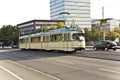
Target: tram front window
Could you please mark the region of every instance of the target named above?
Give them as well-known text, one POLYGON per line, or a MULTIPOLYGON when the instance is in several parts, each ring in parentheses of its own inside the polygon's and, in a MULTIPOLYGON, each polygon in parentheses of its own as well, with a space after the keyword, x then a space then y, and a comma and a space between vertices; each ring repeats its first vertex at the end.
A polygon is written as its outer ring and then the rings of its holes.
POLYGON ((73 34, 72 38, 74 39, 72 40, 76 40, 83 41, 84 39, 84 38, 81 34, 77 33, 75 34, 73 34))
POLYGON ((79 36, 79 39, 80 41, 84 41, 85 39, 83 36, 79 36))

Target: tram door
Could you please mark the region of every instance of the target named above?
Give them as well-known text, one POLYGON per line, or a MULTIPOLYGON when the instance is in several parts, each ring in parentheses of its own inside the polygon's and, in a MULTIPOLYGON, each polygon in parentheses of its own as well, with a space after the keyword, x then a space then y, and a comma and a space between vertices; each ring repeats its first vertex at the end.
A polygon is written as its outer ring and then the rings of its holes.
POLYGON ((40 49, 43 49, 43 36, 41 36, 40 39, 40 47, 41 45, 40 49))
POLYGON ((69 45, 69 35, 70 34, 66 33, 64 35, 64 44, 63 44, 65 52, 66 51, 68 51, 69 45))
POLYGON ((30 46, 29 39, 30 38, 26 38, 25 41, 25 48, 28 49, 29 49, 30 46))
POLYGON ((47 50, 48 48, 48 42, 49 38, 48 40, 49 36, 43 36, 43 41, 41 45, 42 49, 43 49, 47 50))
POLYGON ((50 36, 48 35, 46 36, 45 37, 45 49, 48 50, 48 43, 50 40, 50 36))

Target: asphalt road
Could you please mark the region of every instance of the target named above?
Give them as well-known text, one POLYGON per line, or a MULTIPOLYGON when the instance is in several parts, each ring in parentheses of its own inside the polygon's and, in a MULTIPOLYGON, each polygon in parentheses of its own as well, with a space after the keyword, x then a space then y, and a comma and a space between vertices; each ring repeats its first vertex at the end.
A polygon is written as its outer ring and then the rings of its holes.
POLYGON ((111 50, 107 51, 99 50, 96 51, 91 48, 88 48, 86 51, 76 52, 79 53, 74 55, 73 53, 74 56, 85 57, 91 58, 102 59, 109 60, 120 61, 120 49, 118 49, 115 51, 111 50))
POLYGON ((112 51, 94 51, 91 49, 85 50, 87 51, 78 52, 74 54, 70 54, 61 52, 54 52, 36 51, 23 51, 16 49, 1 49, 0 52, 0 80, 120 80, 120 64, 119 57, 120 59, 120 54, 119 50, 115 51, 115 52, 111 50, 112 51), (115 60, 116 56, 118 59, 115 60), (102 58, 100 58, 104 56, 106 57, 102 58), (113 58, 114 56, 114 60, 113 58), (113 59, 110 59, 111 58, 113 59))

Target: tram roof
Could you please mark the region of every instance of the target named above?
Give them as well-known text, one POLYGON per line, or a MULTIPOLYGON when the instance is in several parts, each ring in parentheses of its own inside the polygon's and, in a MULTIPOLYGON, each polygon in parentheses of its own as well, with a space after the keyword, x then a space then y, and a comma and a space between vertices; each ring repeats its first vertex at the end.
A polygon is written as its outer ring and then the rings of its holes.
POLYGON ((80 28, 72 27, 69 27, 65 28, 61 28, 53 30, 51 30, 47 32, 42 32, 35 34, 27 35, 19 37, 21 38, 25 38, 30 36, 31 37, 39 36, 45 34, 52 34, 65 33, 70 32, 77 31, 81 33, 84 33, 84 30, 80 28))
POLYGON ((45 33, 46 34, 52 34, 63 33, 67 32, 78 31, 82 33, 84 33, 84 30, 79 28, 73 27, 65 27, 67 28, 63 28, 52 30, 51 30, 45 33))
POLYGON ((25 35, 23 36, 18 37, 20 38, 20 39, 29 37, 31 35, 25 35))

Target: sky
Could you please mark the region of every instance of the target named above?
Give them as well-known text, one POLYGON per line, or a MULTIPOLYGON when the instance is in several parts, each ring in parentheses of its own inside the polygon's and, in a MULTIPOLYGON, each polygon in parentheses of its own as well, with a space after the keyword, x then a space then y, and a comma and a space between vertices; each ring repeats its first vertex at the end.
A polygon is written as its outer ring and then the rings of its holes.
MULTIPOLYGON (((4 25, 16 25, 23 22, 28 21, 35 19, 50 19, 50 9, 49 0, 0 0, 0 27, 4 25)), ((102 6, 104 6, 104 17, 107 18, 111 18, 120 19, 120 10, 119 12, 120 4, 119 6, 120 0, 91 0, 91 18, 96 18, 94 19, 102 18, 102 6)))
POLYGON ((120 19, 120 0, 91 0, 91 18, 97 18, 95 19, 100 18, 102 18, 102 5, 104 8, 104 18, 109 18, 120 19))

